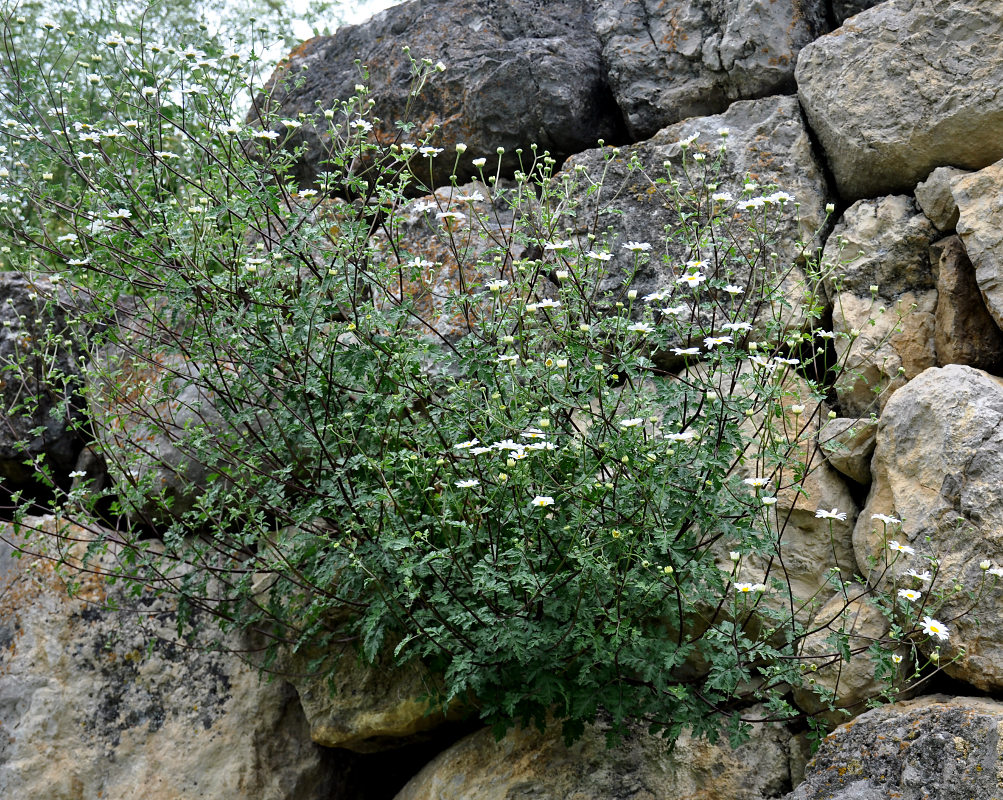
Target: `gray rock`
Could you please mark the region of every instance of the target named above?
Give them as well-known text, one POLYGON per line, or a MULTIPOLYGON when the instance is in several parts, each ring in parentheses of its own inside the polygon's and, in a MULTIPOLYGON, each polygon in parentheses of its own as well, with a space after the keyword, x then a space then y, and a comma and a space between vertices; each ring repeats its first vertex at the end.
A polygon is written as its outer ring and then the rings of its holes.
POLYGON ((926 370, 895 393, 881 415, 872 467, 873 481, 866 505, 854 529, 853 540, 858 566, 874 565, 869 579, 884 591, 899 585, 927 593, 931 585, 904 575, 907 569, 932 570, 930 559, 937 559, 937 586, 949 590, 956 585, 980 594, 976 603, 965 594, 950 593, 942 607, 936 600, 924 612, 948 626, 949 639, 934 641, 917 630, 915 637, 924 653, 939 645, 945 672, 988 692, 1003 688, 1003 619, 996 613, 1002 589, 998 580, 980 569, 980 561, 1003 566, 1003 380, 959 364, 926 370), (915 548, 916 555, 890 550, 889 539, 915 548), (888 532, 875 514, 898 517, 902 525, 892 525, 888 532))
POLYGON ((838 418, 827 421, 818 434, 819 446, 831 466, 844 475, 865 486, 871 482, 870 460, 875 447, 876 423, 869 418, 838 418))
MULTIPOLYGON (((79 568, 83 549, 93 532, 46 516, 27 520, 46 533, 17 543, 43 555, 13 561, 0 578, 0 593, 4 598, 0 622, 15 634, 0 642, 0 796, 54 800, 197 800, 201 798, 252 798, 264 800, 332 800, 335 787, 326 773, 324 752, 309 741, 309 731, 292 689, 281 680, 265 681, 233 652, 204 650, 213 640, 208 634, 191 643, 176 634, 177 614, 173 601, 147 591, 133 595, 122 582, 112 586, 94 573, 79 568), (56 533, 78 540, 77 546, 63 541, 64 567, 55 569, 56 533)), ((91 565, 106 570, 117 555, 114 550, 91 565)), ((0 535, 11 540, 14 531, 7 525, 0 535)))
POLYGON ((912 198, 900 195, 858 201, 847 210, 827 241, 824 254, 826 288, 833 303, 833 330, 840 335, 834 340, 836 353, 845 369, 835 383, 842 414, 859 418, 879 409, 902 383, 937 363, 934 346, 934 316, 937 300, 934 272, 930 264, 929 248, 937 230, 916 208, 912 198))
POLYGON ((1003 704, 987 699, 936 695, 874 709, 836 730, 825 739, 807 768, 805 780, 786 800, 928 800, 990 800, 999 797, 1001 732, 1003 728, 1003 704))
POLYGON ((646 734, 639 725, 623 743, 609 751, 602 726, 588 726, 584 736, 569 748, 563 744, 558 724, 542 735, 534 729, 515 729, 497 742, 489 729, 474 733, 439 755, 405 786, 394 800, 439 800, 446 797, 467 800, 511 800, 528 797, 537 800, 677 800, 681 797, 698 797, 702 800, 763 800, 781 795, 792 782, 792 773, 799 773, 804 742, 776 724, 756 724, 751 740, 734 751, 723 741, 715 745, 683 735, 672 750, 662 738, 646 734))
POLYGON ((1003 94, 996 91, 1003 81, 1003 54, 997 44, 1003 34, 1003 6, 995 0, 888 0, 855 16, 851 22, 806 46, 799 55, 796 73, 798 92, 807 118, 822 147, 841 196, 848 201, 890 193, 909 191, 937 165, 979 169, 1003 157, 1003 94))
POLYGON ((823 0, 722 0, 687 0, 672 4, 651 0, 597 0, 594 22, 603 46, 603 58, 608 67, 610 83, 634 139, 648 138, 663 126, 690 117, 720 113, 737 99, 753 99, 794 90, 793 73, 799 50, 827 30, 823 0))
POLYGON ((955 178, 951 184, 953 195, 959 207, 959 220, 957 224, 957 231, 975 268, 975 278, 990 313, 998 326, 1003 326, 1003 196, 1003 160, 973 174, 955 178))
MULTIPOLYGON (((778 258, 767 265, 768 253, 761 253, 752 270, 746 262, 716 266, 710 251, 698 254, 709 262, 704 271, 737 284, 761 285, 765 280, 782 285, 790 294, 795 319, 801 312, 805 279, 798 262, 802 253, 797 241, 810 243, 825 221, 826 181, 812 151, 795 98, 782 96, 734 103, 725 114, 688 120, 665 128, 651 139, 612 153, 609 149, 586 151, 567 160, 564 171, 576 182, 571 191, 576 210, 564 218, 568 233, 583 238, 587 232, 609 230, 608 243, 613 255, 600 279, 600 289, 620 298, 628 285, 641 296, 674 286, 683 264, 699 256, 683 242, 666 235, 666 229, 678 231, 680 215, 655 181, 665 177, 668 161, 674 178, 697 189, 705 169, 719 191, 740 199, 746 176, 753 175, 762 187, 772 183, 796 197, 800 217, 788 212, 778 224, 775 246, 778 258), (652 244, 651 258, 636 270, 634 256, 622 247, 630 240, 652 244), (690 145, 687 166, 691 180, 683 169, 680 141, 696 135, 697 139, 690 145), (727 147, 718 173, 709 172, 723 140, 727 147), (595 191, 593 181, 605 175, 601 191, 595 191), (693 153, 704 153, 707 160, 699 163, 692 160, 693 153), (725 141, 719 133, 720 128, 730 131, 725 141), (643 172, 630 166, 635 159, 643 168, 643 172), (736 270, 729 278, 725 268, 736 270)), ((719 229, 724 236, 742 237, 744 213, 736 210, 719 229)))
MULTIPOLYGON (((361 78, 357 59, 368 71, 377 140, 390 143, 399 134, 395 123, 406 118, 417 125, 403 140, 417 143, 434 132, 432 144, 448 149, 439 159, 434 185, 447 184, 454 157, 453 145, 462 142, 468 147, 459 164, 459 184, 475 174, 470 160, 484 156, 494 165, 497 147, 505 147, 502 172, 510 174, 521 165, 515 148, 525 148, 524 163, 532 162, 529 146, 534 143, 559 158, 595 145, 599 139, 614 141, 623 138, 621 115, 607 87, 589 2, 581 0, 413 0, 381 12, 362 25, 342 28, 335 35, 315 38, 300 45, 270 80, 275 89, 270 105, 285 117, 331 108, 352 95, 361 78), (411 62, 401 49, 408 44, 411 58, 442 62, 446 70, 432 73, 410 109, 411 62), (281 84, 287 76, 292 84, 287 88, 281 84)), ((323 170, 321 160, 329 140, 327 131, 306 126, 298 132, 311 149, 299 167, 300 181, 307 182, 323 170)), ((422 164, 417 174, 428 182, 428 168, 422 164)))
POLYGON ((917 185, 915 191, 916 202, 923 212, 940 231, 953 231, 958 222, 959 210, 951 190, 951 184, 954 179, 967 174, 965 170, 949 167, 938 167, 930 173, 926 180, 917 185))
POLYGON ((986 308, 976 280, 975 270, 968 257, 961 241, 956 235, 934 243, 931 249, 931 262, 937 273, 938 297, 935 324, 935 342, 938 365, 961 364, 995 373, 1003 369, 1003 334, 986 308))
POLYGON ((72 471, 81 444, 74 430, 74 396, 80 391, 80 374, 68 322, 69 300, 46 278, 33 279, 18 273, 0 273, 0 389, 5 411, 0 429, 0 476, 16 484, 30 483, 35 477, 36 466, 24 463, 30 459, 36 464, 48 464, 57 480, 72 471))

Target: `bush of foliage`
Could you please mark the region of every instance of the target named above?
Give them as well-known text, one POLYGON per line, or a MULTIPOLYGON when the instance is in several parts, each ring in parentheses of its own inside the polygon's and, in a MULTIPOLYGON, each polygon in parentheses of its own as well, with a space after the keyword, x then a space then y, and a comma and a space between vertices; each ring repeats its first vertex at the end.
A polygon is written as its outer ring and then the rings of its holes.
MULTIPOLYGON (((895 696, 893 656, 945 627, 900 597, 882 597, 838 570, 812 596, 794 596, 781 561, 788 516, 776 496, 796 496, 819 458, 812 444, 837 365, 821 329, 820 272, 809 241, 794 264, 771 259, 779 222, 797 210, 782 188, 746 183, 740 196, 720 191, 718 170, 728 141, 688 141, 649 185, 676 213, 661 242, 624 242, 599 224, 569 239, 565 229, 584 198, 597 196, 605 176, 556 171, 553 158, 526 145, 523 171, 505 177, 482 157, 475 185, 449 186, 448 175, 465 153, 414 140, 406 119, 393 142, 374 140, 363 73, 355 97, 295 120, 274 114, 259 93, 251 123, 237 100, 253 96, 253 63, 208 35, 192 43, 105 31, 101 35, 3 16, 3 222, 8 266, 38 279, 39 300, 73 307, 73 331, 30 344, 6 367, 12 380, 48 348, 71 347, 84 376, 73 386, 89 447, 104 460, 111 481, 55 474, 42 458, 33 464, 52 490, 51 511, 94 527, 93 551, 113 542, 123 552, 122 577, 176 595, 182 615, 207 608, 222 624, 265 642, 261 665, 276 669, 294 652, 318 671, 338 669, 328 654, 348 641, 369 662, 390 651, 400 663, 418 658, 442 678, 431 705, 462 704, 502 732, 511 724, 560 720, 571 739, 602 712, 615 724, 641 718, 663 733, 743 736, 745 708, 763 702, 771 719, 793 718, 790 688, 811 685, 813 668, 800 656, 807 636, 829 629, 834 662, 868 650, 895 696), (816 621, 816 609, 831 595, 878 602, 895 624, 889 641, 851 641, 839 620, 816 621), (305 125, 325 147, 326 172, 310 187, 293 183, 296 132, 305 125), (630 273, 610 273, 614 253, 628 253, 635 270, 656 259, 672 277, 662 289, 639 298, 630 273), (438 258, 405 231, 423 230, 438 258), (30 25, 36 53, 19 45, 30 25), (446 187, 431 194, 433 176, 446 175, 446 187)), ((441 67, 414 62, 416 87, 441 67)))

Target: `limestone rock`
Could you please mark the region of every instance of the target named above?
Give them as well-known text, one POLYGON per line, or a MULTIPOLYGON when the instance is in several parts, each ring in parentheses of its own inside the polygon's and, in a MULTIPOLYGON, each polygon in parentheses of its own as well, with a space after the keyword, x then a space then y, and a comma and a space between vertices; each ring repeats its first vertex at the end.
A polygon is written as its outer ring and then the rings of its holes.
MULTIPOLYGON (((488 4, 477 0, 415 0, 386 9, 362 25, 342 27, 335 35, 314 38, 297 47, 270 81, 276 88, 270 102, 284 116, 315 113, 351 96, 360 80, 357 58, 368 71, 374 115, 379 119, 373 135, 388 143, 397 137, 396 122, 406 117, 416 125, 407 140, 418 143, 438 128, 431 144, 448 149, 438 161, 436 185, 447 184, 457 142, 469 147, 460 160, 460 184, 475 174, 470 161, 485 156, 494 165, 497 147, 504 147, 503 174, 521 168, 515 149, 536 144, 559 158, 594 145, 600 137, 612 142, 623 137, 620 114, 605 83, 598 39, 593 30, 590 3, 585 0, 502 0, 488 4), (411 76, 411 61, 401 49, 409 45, 411 58, 443 63, 446 70, 432 74, 407 113, 411 76), (287 89, 280 84, 286 76, 303 83, 287 89)), ((311 149, 298 169, 303 182, 323 171, 320 163, 328 138, 326 132, 306 126, 299 132, 311 149)), ((421 164, 420 175, 427 176, 428 168, 421 164)))
POLYGON ((792 90, 794 69, 800 49, 826 31, 825 3, 819 0, 739 1, 688 0, 670 4, 649 0, 598 0, 594 18, 609 73, 610 84, 634 139, 650 138, 659 128, 686 118, 723 112, 734 100, 759 98, 792 90))
POLYGON ((73 470, 80 443, 72 429, 74 415, 72 401, 80 386, 79 366, 76 361, 67 321, 68 299, 59 294, 55 285, 46 278, 34 279, 18 273, 5 272, 0 274, 0 381, 4 411, 3 423, 0 427, 0 476, 16 484, 25 484, 33 480, 34 468, 23 463, 30 458, 44 458, 57 478, 73 470), (47 332, 57 340, 55 345, 43 341, 47 332))
MULTIPOLYGON (((881 415, 872 467, 873 481, 869 497, 852 536, 858 564, 863 568, 875 558, 878 565, 870 580, 878 581, 881 571, 897 555, 885 546, 891 538, 916 549, 916 555, 900 554, 879 582, 886 589, 908 569, 929 570, 929 558, 939 559, 938 578, 948 588, 955 582, 976 591, 985 577, 978 564, 984 559, 1003 564, 1003 380, 965 366, 953 365, 927 370, 895 393, 881 415), (903 520, 888 533, 873 514, 891 515, 903 520)), ((1003 687, 1003 627, 995 611, 1001 590, 991 577, 983 601, 971 612, 967 596, 956 596, 936 612, 936 619, 949 622, 950 639, 938 643, 946 672, 989 692, 1003 687), (958 661, 949 663, 962 647, 965 651, 958 661)), ((933 643, 922 645, 929 652, 933 643)))
POLYGON ((934 346, 934 314, 937 302, 934 272, 930 264, 929 247, 936 234, 933 224, 917 210, 911 198, 899 195, 858 201, 846 211, 827 241, 823 257, 827 271, 826 286, 833 304, 833 324, 837 356, 846 369, 837 381, 836 389, 843 415, 860 417, 881 408, 897 387, 937 362, 934 346))
MULTIPOLYGON (((607 150, 590 150, 568 159, 564 168, 576 182, 572 192, 578 208, 564 219, 573 235, 587 233, 586 225, 598 215, 598 230, 610 229, 609 244, 613 257, 600 281, 600 289, 621 298, 628 283, 642 297, 674 285, 682 265, 696 255, 681 241, 667 240, 665 230, 679 227, 679 214, 651 181, 665 175, 664 162, 670 162, 675 175, 684 180, 680 166, 682 154, 680 141, 697 135, 689 150, 689 169, 693 170, 692 154, 699 152, 714 160, 723 140, 718 130, 729 129, 721 169, 715 177, 719 192, 730 192, 735 199, 741 197, 746 176, 753 175, 761 186, 773 184, 792 194, 800 205, 800 221, 789 214, 778 224, 776 269, 787 276, 779 281, 789 290, 796 308, 803 298, 803 274, 797 264, 801 253, 794 243, 798 240, 809 242, 825 220, 826 181, 813 153, 794 97, 775 97, 734 103, 725 114, 691 119, 665 128, 650 140, 624 148, 614 155, 607 150), (636 270, 633 254, 622 247, 630 241, 651 243, 651 259, 636 270), (594 191, 591 178, 578 177, 577 168, 592 176, 606 175, 601 191, 594 191), (629 166, 634 158, 643 166, 646 176, 629 166)), ((736 283, 762 282, 768 270, 762 258, 751 271, 746 263, 736 267, 730 280, 736 283)), ((742 212, 737 210, 736 232, 740 229, 742 212)), ((710 262, 710 253, 702 254, 710 262)))
POLYGON ((935 343, 938 365, 963 364, 995 373, 1003 369, 1003 334, 987 310, 977 283, 974 269, 959 238, 954 236, 934 243, 931 249, 931 262, 937 273, 938 296, 935 323, 935 343))
MULTIPOLYGON (((234 654, 201 650, 211 640, 201 639, 193 650, 176 632, 176 610, 170 601, 145 591, 133 596, 121 583, 113 586, 71 563, 58 571, 51 560, 54 533, 89 541, 93 532, 74 526, 65 528, 51 517, 28 520, 48 533, 22 545, 49 549, 46 556, 15 559, 0 553, 0 593, 4 598, 0 642, 0 795, 51 800, 194 800, 207 797, 264 800, 330 800, 334 786, 326 775, 324 753, 309 741, 309 731, 291 688, 281 680, 265 681, 234 654), (67 593, 70 583, 77 583, 75 594, 67 593)), ((8 525, 0 534, 10 540, 14 533, 8 525)), ((110 555, 96 563, 108 567, 110 555)))
POLYGON ((990 800, 999 796, 999 785, 1002 778, 1000 763, 1000 731, 1003 724, 1003 704, 987 699, 937 695, 894 704, 872 710, 836 730, 825 739, 807 768, 805 781, 785 800, 882 800, 893 797, 899 800, 990 800))
POLYGON ((683 735, 672 751, 663 739, 646 734, 640 727, 613 751, 608 750, 601 726, 590 726, 583 737, 568 749, 563 743, 558 725, 541 735, 534 729, 516 729, 497 742, 489 729, 472 734, 438 756, 405 786, 394 800, 437 800, 456 797, 465 800, 510 800, 517 797, 531 797, 535 800, 677 800, 681 797, 699 797, 706 800, 756 800, 779 796, 792 782, 791 775, 798 772, 800 742, 778 725, 764 724, 755 726, 752 740, 733 752, 725 742, 715 745, 683 735))
POLYGON ((372 753, 394 748, 415 740, 423 733, 442 724, 447 719, 443 713, 431 710, 424 697, 436 688, 433 677, 419 664, 413 663, 400 667, 394 666, 391 658, 386 657, 373 666, 365 665, 349 653, 338 660, 331 686, 326 679, 295 676, 289 678, 299 695, 313 741, 327 747, 341 748, 361 753, 372 753))
POLYGON ((989 311, 998 326, 1003 326, 1003 198, 1003 160, 973 174, 960 177, 952 181, 952 192, 959 207, 959 218, 957 231, 975 268, 975 277, 989 311))
POLYGON ((1003 96, 996 90, 1003 81, 1003 54, 996 45, 1003 33, 1003 6, 995 0, 888 0, 857 15, 849 23, 807 45, 799 55, 795 74, 800 98, 808 120, 823 149, 842 198, 849 200, 911 190, 936 167, 948 165, 979 170, 1003 156, 1003 96))
POLYGON ((875 445, 876 423, 869 418, 836 418, 826 422, 818 434, 820 448, 829 464, 835 469, 858 483, 866 485, 871 482, 870 464, 875 445))
POLYGON ((951 190, 952 180, 970 173, 953 167, 938 167, 931 172, 927 179, 916 186, 915 193, 916 201, 923 212, 940 231, 953 231, 958 222, 959 210, 951 190))

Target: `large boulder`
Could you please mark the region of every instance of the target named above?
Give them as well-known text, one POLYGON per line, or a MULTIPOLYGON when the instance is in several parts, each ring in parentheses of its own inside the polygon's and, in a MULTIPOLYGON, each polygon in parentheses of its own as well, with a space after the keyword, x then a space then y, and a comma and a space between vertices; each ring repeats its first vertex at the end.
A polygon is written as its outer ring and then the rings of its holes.
POLYGON ((952 194, 959 208, 957 231, 964 245, 967 254, 975 268, 975 278, 990 313, 998 326, 1003 326, 1003 206, 1000 202, 1000 193, 1003 189, 1003 161, 999 161, 975 173, 954 178, 951 183, 952 194))
POLYGON ((822 147, 841 196, 848 201, 910 190, 938 165, 979 169, 1003 157, 1003 96, 997 90, 1003 80, 1003 52, 996 46, 1003 33, 1003 6, 996 0, 889 0, 859 14, 837 30, 814 41, 800 52, 796 72, 798 91, 806 116, 822 147))
POLYGON ((80 372, 76 357, 79 351, 72 341, 67 312, 72 303, 54 282, 46 278, 34 278, 18 273, 0 272, 0 387, 5 411, 0 429, 0 477, 17 484, 30 483, 44 462, 58 482, 73 469, 81 444, 75 431, 77 395, 80 388, 80 372))
POLYGON ((330 800, 335 787, 328 777, 323 751, 310 741, 308 728, 293 691, 283 680, 266 681, 234 653, 203 650, 211 636, 192 642, 177 636, 177 610, 172 601, 145 590, 134 596, 122 583, 111 585, 93 571, 111 567, 115 556, 103 557, 84 570, 78 557, 95 532, 49 517, 28 519, 27 524, 44 532, 25 540, 6 525, 0 536, 40 553, 13 559, 9 547, 0 552, 0 594, 4 599, 0 631, 0 796, 54 800, 190 800, 225 797, 246 800, 330 800), (61 568, 52 559, 68 551, 61 568))
POLYGON ((682 797, 698 797, 702 800, 763 800, 778 797, 799 779, 805 751, 803 740, 775 724, 763 723, 755 725, 751 740, 734 751, 723 741, 715 745, 683 735, 672 749, 666 741, 637 727, 625 741, 610 751, 602 726, 587 726, 584 736, 569 748, 563 742, 558 725, 541 734, 534 729, 514 729, 498 742, 489 729, 474 733, 439 755, 405 786, 394 800, 438 800, 445 797, 467 800, 509 800, 524 797, 539 800, 677 800, 682 797))
POLYGON ((930 263, 929 247, 937 232, 931 222, 918 210, 912 198, 900 194, 871 200, 861 200, 847 209, 825 245, 826 288, 832 303, 836 353, 844 369, 836 384, 836 391, 844 416, 861 417, 881 408, 895 390, 911 378, 935 364, 934 326, 937 297, 935 273, 930 263))
POLYGON ((703 116, 723 112, 734 100, 758 98, 793 90, 794 66, 801 48, 828 30, 825 3, 820 0, 724 0, 688 0, 671 4, 649 0, 597 0, 594 22, 603 46, 603 57, 609 72, 609 81, 634 139, 648 138, 663 126, 692 116, 703 116))
POLYGON ((936 695, 874 709, 837 729, 824 740, 806 770, 805 781, 785 800, 928 800, 990 800, 999 796, 1001 732, 1003 728, 1003 704, 989 699, 936 695))
POLYGON ((989 692, 1003 688, 1003 620, 997 612, 1000 593, 999 581, 979 567, 982 561, 1003 566, 1003 380, 962 365, 928 369, 896 392, 881 415, 872 467, 873 481, 869 497, 852 536, 858 565, 873 565, 869 579, 884 591, 899 586, 926 594, 931 588, 946 591, 946 605, 925 605, 923 613, 947 625, 947 640, 934 639, 918 634, 925 653, 939 645, 941 663, 949 674, 989 692), (931 571, 931 558, 936 560, 937 587, 904 573, 931 571), (896 516, 902 523, 886 530, 885 523, 873 515, 896 516), (889 547, 890 539, 915 550, 915 555, 889 547), (973 602, 965 592, 976 592, 980 600, 973 602))
MULTIPOLYGON (((704 258, 709 276, 752 288, 774 279, 788 290, 795 308, 803 302, 804 276, 798 263, 802 253, 796 242, 811 242, 826 220, 826 180, 814 155, 795 97, 781 96, 735 103, 721 115, 691 119, 665 128, 649 140, 612 152, 608 148, 586 151, 569 159, 564 169, 575 183, 571 190, 573 212, 566 215, 567 232, 583 239, 589 233, 608 231, 607 245, 612 255, 599 282, 602 291, 624 295, 628 286, 643 297, 675 286, 685 263, 695 258, 704 258), (694 191, 703 192, 702 181, 716 184, 715 192, 730 194, 736 201, 743 196, 746 179, 752 176, 757 196, 772 184, 791 194, 799 205, 797 215, 789 202, 783 215, 774 204, 769 213, 778 220, 775 235, 776 260, 765 252, 759 253, 752 268, 746 259, 714 265, 720 253, 709 246, 699 253, 681 237, 667 235, 667 229, 678 233, 681 217, 671 197, 658 182, 665 178, 667 164, 684 192, 690 180, 694 191), (650 259, 638 266, 635 254, 623 247, 632 241, 651 245, 650 259), (725 146, 719 171, 711 165, 725 146), (706 160, 694 161, 696 154, 706 160)), ((745 242, 750 213, 763 214, 762 206, 744 211, 730 203, 721 212, 719 232, 745 242)), ((685 291, 677 300, 661 295, 663 306, 687 301, 685 291)))
MULTIPOLYGON (((457 142, 468 147, 459 165, 460 184, 475 174, 470 161, 483 156, 495 163, 497 147, 505 148, 502 171, 509 174, 521 167, 516 148, 526 148, 521 161, 533 160, 529 148, 534 143, 559 158, 597 144, 598 139, 612 141, 624 138, 619 113, 604 79, 599 42, 592 25, 591 4, 586 0, 498 0, 413 0, 383 11, 362 25, 342 27, 335 35, 314 38, 298 46, 271 79, 269 107, 287 118, 331 108, 352 96, 361 80, 360 62, 367 74, 377 139, 389 143, 399 137, 398 120, 416 124, 405 138, 414 144, 433 134, 432 144, 448 149, 438 162, 434 184, 447 184, 457 142), (445 70, 433 72, 410 104, 413 58, 442 64, 445 70)), ((321 162, 330 139, 326 128, 303 127, 297 134, 311 148, 297 168, 304 183, 324 171, 321 162)), ((421 179, 428 181, 428 168, 417 161, 421 179)))

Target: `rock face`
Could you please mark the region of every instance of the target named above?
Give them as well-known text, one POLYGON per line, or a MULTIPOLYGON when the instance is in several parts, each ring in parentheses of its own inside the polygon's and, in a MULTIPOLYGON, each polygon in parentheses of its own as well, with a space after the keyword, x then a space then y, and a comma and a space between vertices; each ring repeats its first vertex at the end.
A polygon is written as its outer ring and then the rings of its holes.
MULTIPOLYGON (((598 139, 619 140, 623 135, 620 114, 610 94, 601 65, 600 44, 593 28, 588 0, 505 0, 487 3, 482 0, 413 0, 380 13, 365 25, 345 27, 333 36, 310 39, 295 50, 273 81, 287 76, 303 83, 292 88, 280 88, 271 98, 285 118, 329 108, 352 95, 361 78, 356 58, 367 68, 374 114, 381 120, 374 132, 381 141, 393 141, 397 135, 396 122, 406 117, 417 126, 407 137, 416 144, 438 129, 431 144, 448 149, 438 166, 436 184, 446 184, 453 159, 453 145, 461 142, 469 146, 460 163, 460 184, 474 174, 470 161, 480 156, 496 162, 496 148, 504 147, 503 172, 510 174, 521 165, 515 150, 535 143, 559 158, 595 145, 598 139), (444 64, 444 71, 431 74, 408 117, 406 111, 412 82, 410 57, 444 64), (409 56, 401 51, 405 43, 411 47, 409 56)), ((311 149, 298 171, 305 182, 320 172, 326 133, 311 129, 303 132, 311 149)), ((417 174, 427 181, 428 166, 422 166, 417 174)))
POLYGON ((847 200, 912 190, 934 167, 947 165, 978 170, 1003 156, 1003 97, 995 90, 1003 81, 1003 55, 995 45, 1003 33, 1003 6, 993 0, 889 0, 858 15, 850 23, 806 46, 800 53, 795 74, 799 96, 812 129, 818 137, 842 197, 847 200))
POLYGON ((860 484, 866 485, 871 482, 870 462, 875 446, 876 425, 870 419, 836 418, 827 422, 819 432, 819 445, 827 460, 833 468, 860 484))
POLYGON ((937 306, 935 324, 935 342, 938 364, 963 364, 996 373, 1003 369, 1003 335, 984 304, 976 278, 975 271, 959 238, 954 236, 937 242, 931 247, 931 263, 937 274, 937 306))
POLYGON ((291 681, 297 692, 309 725, 310 735, 316 744, 363 753, 371 753, 395 748, 414 740, 418 735, 443 723, 444 714, 431 713, 427 702, 422 699, 434 688, 431 676, 416 663, 396 668, 388 657, 372 667, 361 663, 349 656, 338 661, 338 668, 333 674, 334 687, 329 686, 326 680, 292 677, 291 681))
POLYGON ((662 739, 638 731, 612 751, 608 750, 602 728, 589 727, 583 738, 569 748, 563 744, 558 725, 542 735, 534 730, 516 729, 497 742, 488 729, 472 734, 441 754, 405 786, 394 800, 439 800, 446 797, 467 800, 508 800, 525 797, 541 800, 677 800, 681 797, 698 797, 702 800, 758 800, 781 796, 803 763, 804 742, 777 726, 768 724, 755 727, 752 740, 733 752, 724 742, 716 745, 682 736, 672 751, 662 739))
POLYGON ((998 796, 1003 774, 1001 767, 1003 704, 982 698, 932 696, 872 710, 836 730, 825 739, 807 768, 805 782, 788 796, 786 800, 876 800, 895 797, 904 800, 973 800, 989 800, 998 796))
POLYGON ((833 329, 839 336, 835 341, 836 353, 847 368, 835 385, 843 415, 859 417, 880 409, 895 390, 911 378, 937 362, 934 347, 934 314, 937 302, 934 272, 930 264, 929 247, 937 232, 928 219, 918 211, 912 199, 902 195, 859 201, 847 210, 826 243, 824 256, 827 269, 826 287, 833 305, 833 329))
MULTIPOLYGON (((566 220, 573 233, 584 234, 584 224, 598 214, 598 229, 609 229, 609 244, 613 257, 599 286, 606 291, 624 294, 627 282, 641 297, 674 284, 683 264, 696 256, 686 243, 666 238, 665 230, 679 228, 679 212, 651 182, 665 176, 665 163, 669 163, 678 179, 684 182, 680 141, 696 136, 688 151, 688 168, 700 174, 704 168, 692 160, 693 153, 703 153, 709 161, 715 158, 722 143, 727 145, 720 171, 715 177, 720 192, 730 192, 735 199, 741 197, 746 176, 753 175, 761 186, 773 184, 794 196, 800 204, 800 223, 789 214, 777 226, 778 267, 791 270, 788 282, 795 302, 801 299, 803 274, 795 264, 801 252, 795 240, 810 241, 825 219, 826 187, 824 175, 814 156, 794 97, 775 97, 734 103, 724 115, 692 119, 667 127, 650 140, 623 149, 607 163, 607 151, 590 150, 570 158, 564 168, 570 173, 580 166, 588 175, 605 175, 602 191, 595 192, 590 179, 579 179, 572 194, 580 205, 566 220), (638 270, 632 253, 622 247, 631 241, 652 243, 651 259, 638 270), (643 166, 645 175, 630 166, 634 158, 643 166), (719 133, 722 129, 729 131, 725 140, 719 133)), ((743 273, 732 276, 735 283, 762 281, 766 268, 761 258, 753 275, 746 265, 743 273)))
POLYGON ((957 229, 968 255, 975 267, 975 278, 989 311, 997 325, 1003 325, 1003 227, 1003 205, 1000 201, 1000 192, 1003 188, 1003 160, 973 174, 955 178, 951 184, 952 192, 959 209, 959 219, 957 229))
MULTIPOLYGON (((95 576, 68 566, 57 572, 48 557, 13 560, 8 547, 0 555, 0 593, 4 598, 0 635, 0 793, 5 797, 87 800, 112 797, 122 800, 189 800, 224 797, 270 800, 330 800, 335 789, 321 750, 309 741, 308 729, 290 686, 281 681, 267 682, 233 654, 204 652, 176 636, 176 614, 169 602, 145 592, 134 598, 121 584, 112 588, 95 576), (67 593, 71 583, 78 584, 74 595, 67 593)), ((51 517, 29 520, 49 533, 89 540, 91 533, 76 526, 65 529, 51 517)), ((10 539, 9 525, 1 533, 10 539)))
POLYGON ((953 180, 968 174, 966 171, 951 167, 937 167, 927 179, 916 186, 915 193, 916 201, 923 212, 941 232, 953 231, 958 221, 959 215, 958 205, 953 196, 951 186, 953 180))
POLYGON ((660 128, 686 118, 720 113, 734 100, 758 98, 791 90, 799 50, 827 30, 824 3, 819 0, 757 0, 753 2, 698 0, 670 3, 653 0, 600 0, 596 4, 595 23, 603 48, 603 57, 609 71, 609 81, 633 138, 648 138, 660 128))
MULTIPOLYGON (((881 416, 872 468, 874 483, 853 535, 857 562, 862 566, 878 559, 872 578, 888 589, 895 581, 925 593, 929 585, 916 586, 910 578, 901 578, 906 569, 930 570, 929 558, 939 558, 938 579, 947 587, 956 583, 984 595, 979 610, 995 607, 1001 589, 992 577, 981 590, 985 575, 978 565, 984 558, 999 566, 1003 561, 1003 381, 968 367, 953 365, 930 369, 908 383, 890 399, 881 416), (882 514, 902 518, 901 529, 886 534, 871 515, 882 514), (917 550, 916 556, 889 550, 886 539, 894 539, 917 550), (889 569, 881 573, 883 566, 893 561, 889 569)), ((941 608, 924 612, 949 625, 949 640, 924 644, 926 652, 939 643, 946 672, 988 692, 1003 687, 1003 629, 998 615, 971 611, 972 603, 965 595, 955 595, 941 608)))
POLYGON ((24 464, 27 459, 43 458, 58 476, 73 470, 80 443, 71 429, 71 422, 76 414, 73 395, 79 391, 79 367, 74 358, 72 343, 68 338, 67 320, 60 303, 47 304, 47 299, 58 299, 56 288, 48 279, 32 279, 22 274, 0 273, 0 384, 5 411, 0 430, 0 476, 19 485, 33 479, 34 467, 24 464), (46 331, 62 343, 55 347, 45 341, 46 331))

